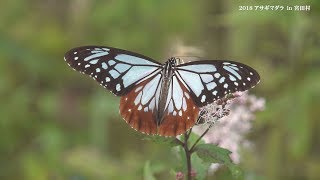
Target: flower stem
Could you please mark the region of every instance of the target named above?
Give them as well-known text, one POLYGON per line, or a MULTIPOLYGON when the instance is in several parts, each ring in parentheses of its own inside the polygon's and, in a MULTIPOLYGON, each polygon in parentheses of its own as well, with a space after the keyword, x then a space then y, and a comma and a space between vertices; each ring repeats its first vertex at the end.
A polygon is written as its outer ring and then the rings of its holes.
POLYGON ((189 136, 191 132, 191 129, 189 134, 188 132, 185 133, 185 137, 184 148, 186 154, 187 166, 187 180, 191 180, 191 167, 192 169, 191 162, 191 153, 193 153, 189 150, 188 146, 188 142, 189 136))
POLYGON ((190 149, 188 146, 188 141, 192 132, 192 129, 191 129, 184 134, 184 142, 176 138, 176 140, 184 149, 186 155, 187 167, 187 180, 191 180, 192 178, 192 171, 191 156, 194 151, 195 147, 197 144, 202 138, 210 129, 213 125, 214 124, 210 124, 209 126, 203 133, 196 141, 192 146, 190 149))
POLYGON ((193 152, 195 147, 198 143, 203 137, 211 128, 213 125, 214 124, 210 124, 208 127, 201 135, 196 141, 190 149, 191 154, 193 152))

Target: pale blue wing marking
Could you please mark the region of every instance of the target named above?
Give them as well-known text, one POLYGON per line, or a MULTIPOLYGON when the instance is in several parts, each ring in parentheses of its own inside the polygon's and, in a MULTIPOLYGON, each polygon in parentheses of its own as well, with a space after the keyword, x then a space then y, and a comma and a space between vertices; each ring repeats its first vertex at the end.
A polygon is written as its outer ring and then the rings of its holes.
POLYGON ((212 83, 209 83, 206 85, 209 91, 215 88, 217 85, 215 82, 210 82, 212 83))
POLYGON ((84 61, 86 61, 96 58, 110 54, 108 53, 110 52, 101 51, 98 53, 94 53, 91 55, 85 58, 84 57, 84 61))
POLYGON ((110 66, 114 65, 116 62, 113 60, 109 60, 108 63, 110 66))
MULTIPOLYGON (((186 83, 196 96, 199 96, 204 88, 204 87, 198 74, 182 70, 177 70, 179 71, 177 72, 181 75, 181 79, 186 83)), ((178 68, 180 69, 180 67, 178 68)))
POLYGON ((94 60, 92 60, 88 63, 93 64, 95 64, 100 60, 96 59, 94 60))
POLYGON ((229 72, 234 75, 240 80, 241 80, 241 78, 240 74, 236 72, 236 70, 228 66, 223 66, 223 68, 229 72))
POLYGON ((214 78, 213 77, 211 74, 201 74, 200 76, 202 80, 206 83, 208 83, 212 81, 213 81, 214 78))
POLYGON ((119 77, 120 75, 117 71, 112 69, 112 70, 109 71, 109 74, 115 79, 119 77))
POLYGON ((115 69, 121 73, 122 73, 128 70, 131 66, 127 64, 124 64, 120 63, 116 65, 115 68, 115 69))
POLYGON ((207 72, 211 73, 216 71, 216 67, 214 65, 208 64, 199 64, 197 65, 192 65, 184 66, 180 66, 179 69, 181 69, 195 72, 202 73, 209 73, 207 72))
POLYGON ((141 110, 143 106, 145 111, 147 111, 149 110, 154 111, 154 110, 157 105, 158 108, 159 96, 157 96, 157 92, 160 91, 160 84, 162 75, 160 74, 155 75, 157 76, 151 77, 153 78, 144 85, 139 86, 139 83, 138 85, 139 87, 134 91, 138 93, 138 94, 135 99, 134 102, 137 107, 138 105, 138 111, 140 106, 141 108, 140 107, 141 110))
POLYGON ((145 59, 134 56, 124 54, 120 54, 116 56, 115 55, 115 59, 119 61, 131 64, 140 65, 150 65, 159 66, 159 64, 154 63, 145 59))
POLYGON ((173 83, 172 81, 173 87, 173 93, 172 97, 174 102, 177 109, 181 109, 182 105, 183 92, 178 82, 176 77, 174 75, 173 79, 173 83))
POLYGON ((236 78, 233 76, 229 74, 229 79, 232 81, 236 81, 236 78))
POLYGON ((159 69, 158 67, 140 66, 133 66, 122 78, 124 87, 128 87, 130 85, 147 76, 154 72, 158 69, 159 69))
POLYGON ((143 94, 141 100, 141 104, 143 105, 147 104, 151 100, 155 93, 157 89, 158 85, 159 84, 161 75, 159 74, 149 82, 147 83, 143 89, 143 94))

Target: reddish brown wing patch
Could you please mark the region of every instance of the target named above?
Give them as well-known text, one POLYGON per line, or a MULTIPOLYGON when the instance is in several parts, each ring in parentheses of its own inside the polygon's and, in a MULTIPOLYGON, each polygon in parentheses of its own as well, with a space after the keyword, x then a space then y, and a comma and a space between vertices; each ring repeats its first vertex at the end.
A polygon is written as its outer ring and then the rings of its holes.
MULTIPOLYGON (((164 116, 164 120, 158 128, 158 134, 162 136, 175 136, 183 134, 185 132, 193 126, 196 122, 198 118, 199 110, 199 109, 195 104, 191 98, 190 94, 189 93, 183 84, 179 81, 179 84, 182 90, 184 95, 183 98, 186 100, 182 103, 186 103, 186 105, 182 105, 186 108, 180 108, 180 110, 177 110, 175 104, 174 107, 174 111, 172 112, 166 111, 167 115, 164 116)), ((173 89, 173 93, 175 93, 175 89, 173 89)))
POLYGON ((177 101, 182 101, 182 106, 181 104, 179 109, 176 105, 180 102, 175 102, 173 96, 176 90, 174 86, 169 97, 172 103, 172 108, 167 108, 162 122, 159 127, 156 124, 156 116, 152 113, 155 111, 156 105, 151 106, 153 102, 157 97, 156 92, 160 87, 159 83, 152 83, 152 77, 140 83, 131 91, 125 96, 121 97, 120 104, 120 114, 129 125, 136 130, 146 134, 158 135, 163 136, 176 136, 182 134, 192 127, 195 123, 198 117, 199 109, 195 104, 191 98, 189 93, 185 87, 181 82, 175 83, 177 87, 176 88, 180 88, 182 92, 181 98, 175 100, 177 101), (152 98, 149 98, 147 102, 142 103, 143 101, 141 97, 151 95, 149 94, 153 94, 152 98), (158 87, 150 88, 150 84, 152 86, 156 86, 158 87), (150 89, 154 89, 151 92, 150 89))
POLYGON ((155 122, 156 122, 153 115, 153 110, 149 108, 149 102, 145 105, 140 104, 140 103, 136 105, 135 102, 136 98, 141 91, 140 89, 146 85, 149 81, 150 80, 146 80, 138 84, 132 91, 131 91, 126 95, 121 97, 120 104, 120 114, 129 125, 136 130, 146 134, 157 134, 157 126, 155 122))

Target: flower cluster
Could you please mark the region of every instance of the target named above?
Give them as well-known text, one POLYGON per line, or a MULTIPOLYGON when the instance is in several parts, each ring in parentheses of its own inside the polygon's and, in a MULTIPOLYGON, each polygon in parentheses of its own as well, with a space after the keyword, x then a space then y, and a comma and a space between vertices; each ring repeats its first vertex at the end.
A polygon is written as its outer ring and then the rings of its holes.
MULTIPOLYGON (((209 126, 215 123, 215 124, 210 130, 202 139, 207 143, 211 143, 227 149, 232 152, 231 156, 232 160, 236 163, 240 163, 240 157, 239 152, 240 148, 244 145, 250 145, 250 142, 243 137, 249 132, 252 126, 251 123, 255 118, 254 112, 258 111, 262 111, 265 106, 265 99, 250 95, 246 92, 241 93, 237 92, 227 96, 212 103, 202 108, 200 115, 200 121, 198 122, 199 126, 195 126, 193 129, 196 134, 202 134, 205 129, 209 126), (215 122, 220 121, 217 123, 215 122)), ((210 170, 212 171, 216 170, 220 166, 217 164, 212 164, 210 170)))

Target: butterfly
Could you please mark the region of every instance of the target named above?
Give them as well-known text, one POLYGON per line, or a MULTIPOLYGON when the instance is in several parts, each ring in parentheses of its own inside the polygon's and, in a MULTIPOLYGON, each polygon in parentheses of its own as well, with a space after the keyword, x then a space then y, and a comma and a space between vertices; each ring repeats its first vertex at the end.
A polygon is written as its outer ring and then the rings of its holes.
POLYGON ((66 53, 64 59, 75 70, 88 75, 97 81, 100 85, 109 90, 114 94, 121 97, 119 110, 122 117, 130 126, 136 130, 146 134, 165 136, 176 136, 185 132, 195 124, 198 118, 200 108, 230 93, 247 90, 255 86, 260 80, 259 74, 252 68, 239 62, 216 60, 204 60, 178 64, 178 58, 174 57, 170 58, 163 64, 159 63, 151 58, 137 53, 112 47, 98 46, 85 46, 72 49, 66 53))

